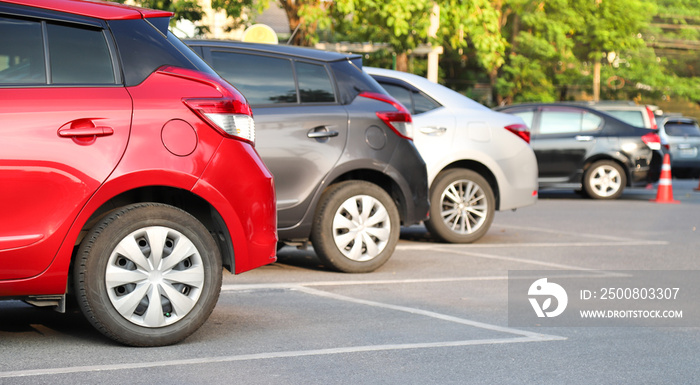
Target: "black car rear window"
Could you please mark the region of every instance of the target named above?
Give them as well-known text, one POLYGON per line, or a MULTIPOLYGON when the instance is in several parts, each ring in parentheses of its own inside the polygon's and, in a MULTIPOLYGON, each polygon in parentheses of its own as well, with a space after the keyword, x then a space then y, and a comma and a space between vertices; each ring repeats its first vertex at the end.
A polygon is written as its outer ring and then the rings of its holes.
POLYGON ((665 124, 664 128, 667 134, 671 136, 680 136, 684 137, 687 136, 700 137, 700 129, 697 124, 691 123, 672 123, 670 122, 665 124))
POLYGON ((340 100, 342 104, 350 104, 358 94, 364 91, 377 92, 375 93, 387 94, 383 88, 370 76, 365 73, 350 61, 346 61, 332 62, 331 67, 333 71, 338 85, 340 95, 340 100))
POLYGON ((215 75, 214 71, 176 37, 168 31, 167 37, 150 24, 142 19, 135 20, 116 20, 108 22, 114 35, 123 66, 126 86, 133 86, 142 82, 153 72, 161 66, 169 65, 206 72, 215 75))

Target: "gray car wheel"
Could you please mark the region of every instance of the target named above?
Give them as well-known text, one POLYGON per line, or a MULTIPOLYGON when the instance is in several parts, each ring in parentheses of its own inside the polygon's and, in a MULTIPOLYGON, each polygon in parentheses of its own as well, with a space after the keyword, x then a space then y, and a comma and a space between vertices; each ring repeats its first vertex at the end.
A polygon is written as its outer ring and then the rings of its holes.
POLYGON ((396 204, 384 190, 372 183, 361 181, 349 181, 336 184, 328 188, 321 198, 312 228, 311 240, 317 255, 323 263, 336 270, 348 273, 362 273, 374 271, 386 262, 391 256, 398 241, 400 230, 400 220, 396 204))
POLYGON ((479 174, 471 170, 463 169, 450 169, 437 176, 432 185, 430 194, 431 202, 430 217, 425 224, 430 233, 441 241, 453 243, 471 243, 483 237, 489 229, 492 222, 495 210, 495 198, 490 184, 479 174))
POLYGON ((626 176, 624 171, 620 165, 613 161, 603 160, 595 163, 589 167, 584 176, 584 188, 588 196, 595 199, 616 199, 620 197, 626 185, 626 176))
POLYGON ((184 211, 171 206, 151 203, 126 206, 109 214, 90 231, 80 246, 76 262, 75 283, 78 301, 84 314, 97 329, 108 337, 125 344, 135 346, 160 346, 176 343, 193 333, 205 322, 217 302, 221 286, 221 258, 217 247, 207 229, 196 219, 184 211))

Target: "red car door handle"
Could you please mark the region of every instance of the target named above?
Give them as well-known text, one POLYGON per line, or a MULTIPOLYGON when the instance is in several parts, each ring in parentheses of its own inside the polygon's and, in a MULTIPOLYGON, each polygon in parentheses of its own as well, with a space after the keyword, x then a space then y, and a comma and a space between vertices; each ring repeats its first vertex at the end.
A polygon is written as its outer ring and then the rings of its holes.
POLYGON ((98 126, 96 127, 67 128, 69 127, 59 129, 58 134, 62 137, 74 137, 97 136, 105 136, 112 135, 114 132, 113 128, 106 126, 98 126))

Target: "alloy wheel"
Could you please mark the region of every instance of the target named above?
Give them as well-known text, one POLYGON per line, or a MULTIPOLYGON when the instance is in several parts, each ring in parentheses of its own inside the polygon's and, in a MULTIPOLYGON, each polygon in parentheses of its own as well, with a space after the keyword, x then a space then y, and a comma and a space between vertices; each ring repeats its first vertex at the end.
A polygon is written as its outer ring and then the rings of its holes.
POLYGON ((454 232, 458 234, 470 234, 479 230, 485 222, 488 212, 488 202, 484 190, 477 184, 472 181, 463 179, 452 182, 443 192, 440 201, 441 209, 440 214, 445 224, 454 232))
POLYGON ((617 193, 620 189, 622 185, 622 179, 620 173, 616 168, 609 165, 601 165, 592 171, 590 182, 591 188, 596 195, 602 197, 609 197, 617 193))

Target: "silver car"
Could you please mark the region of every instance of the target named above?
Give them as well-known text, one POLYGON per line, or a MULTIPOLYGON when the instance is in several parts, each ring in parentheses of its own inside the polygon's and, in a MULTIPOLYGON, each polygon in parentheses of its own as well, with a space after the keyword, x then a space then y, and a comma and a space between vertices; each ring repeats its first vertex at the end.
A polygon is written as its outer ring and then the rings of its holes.
POLYGON ((413 141, 427 165, 431 204, 430 217, 425 223, 431 234, 442 241, 457 243, 466 243, 478 240, 488 231, 496 210, 509 210, 534 204, 537 200, 538 178, 537 162, 533 151, 529 144, 529 129, 521 118, 512 115, 496 112, 456 92, 416 75, 384 69, 364 67, 365 71, 373 77, 393 96, 412 112, 415 132, 413 141))

